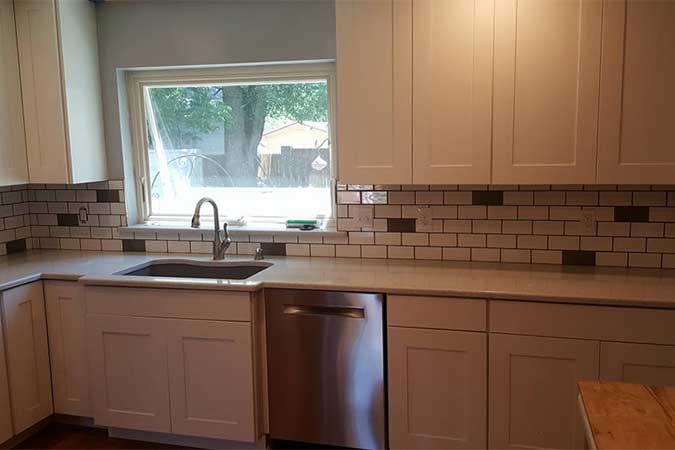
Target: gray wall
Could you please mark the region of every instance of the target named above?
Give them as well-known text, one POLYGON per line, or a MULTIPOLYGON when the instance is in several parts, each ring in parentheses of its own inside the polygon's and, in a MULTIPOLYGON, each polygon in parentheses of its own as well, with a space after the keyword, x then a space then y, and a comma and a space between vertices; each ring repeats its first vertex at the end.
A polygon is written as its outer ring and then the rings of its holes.
POLYGON ((137 1, 111 1, 97 5, 98 35, 104 107, 109 176, 112 180, 122 178, 131 168, 127 123, 125 84, 122 69, 150 67, 289 61, 335 58, 335 24, 333 0, 152 0, 137 1))

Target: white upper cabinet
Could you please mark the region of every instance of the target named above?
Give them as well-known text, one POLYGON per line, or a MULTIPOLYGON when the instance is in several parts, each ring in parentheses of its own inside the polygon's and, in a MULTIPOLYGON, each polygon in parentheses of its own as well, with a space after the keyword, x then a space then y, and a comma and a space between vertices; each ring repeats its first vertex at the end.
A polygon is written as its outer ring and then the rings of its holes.
POLYGON ((491 150, 493 42, 494 0, 413 0, 413 182, 417 184, 485 184, 490 183, 491 150))
POLYGON ((15 0, 15 14, 21 77, 27 153, 30 181, 36 183, 77 183, 102 180, 107 178, 98 59, 97 38, 94 5, 86 0, 15 0))
POLYGON ((0 186, 28 183, 28 176, 22 105, 21 100, 21 89, 13 4, 12 0, 0 0, 0 186))
POLYGON ((341 0, 336 3, 337 56, 337 126, 339 178, 342 182, 353 184, 408 184, 412 182, 411 121, 412 60, 411 17, 412 0, 341 0))
POLYGON ((602 65, 599 138, 598 183, 668 184, 675 183, 675 82, 675 59, 672 54, 675 43, 675 2, 660 0, 614 0, 605 2, 603 12, 602 65))
POLYGON ((596 167, 602 12, 602 3, 598 0, 501 0, 496 3, 495 20, 495 64, 494 73, 493 184, 567 184, 595 183, 596 167))

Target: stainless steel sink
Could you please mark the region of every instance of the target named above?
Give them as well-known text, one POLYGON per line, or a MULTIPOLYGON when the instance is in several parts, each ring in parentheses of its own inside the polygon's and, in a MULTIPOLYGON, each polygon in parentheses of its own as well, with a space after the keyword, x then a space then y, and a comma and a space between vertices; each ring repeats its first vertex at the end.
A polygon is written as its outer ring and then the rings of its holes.
POLYGON ((256 261, 200 261, 181 259, 173 259, 171 260, 156 260, 118 272, 117 275, 182 278, 196 278, 217 279, 244 280, 272 266, 272 263, 256 261))

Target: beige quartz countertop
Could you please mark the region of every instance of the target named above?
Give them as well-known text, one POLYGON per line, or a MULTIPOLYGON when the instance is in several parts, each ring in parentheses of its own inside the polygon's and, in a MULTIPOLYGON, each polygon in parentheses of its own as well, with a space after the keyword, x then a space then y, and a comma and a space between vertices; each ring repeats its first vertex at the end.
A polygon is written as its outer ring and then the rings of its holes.
MULTIPOLYGON (((187 289, 216 289, 242 291, 254 291, 264 288, 290 288, 382 292, 391 294, 426 295, 613 305, 675 308, 675 270, 648 270, 481 263, 465 263, 393 260, 274 257, 266 259, 274 265, 244 281, 112 276, 116 272, 157 259, 182 259, 209 260, 206 256, 133 253, 112 253, 73 251, 37 251, 0 257, 0 290, 38 279, 78 280, 89 285, 180 288, 187 289)), ((240 256, 230 260, 252 260, 240 256)))

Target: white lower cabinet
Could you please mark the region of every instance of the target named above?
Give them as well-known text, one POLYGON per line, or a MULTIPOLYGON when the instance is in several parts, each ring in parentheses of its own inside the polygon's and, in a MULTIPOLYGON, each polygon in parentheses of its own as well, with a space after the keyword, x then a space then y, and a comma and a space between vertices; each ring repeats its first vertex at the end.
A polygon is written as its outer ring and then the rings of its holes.
POLYGON ((604 380, 620 381, 658 386, 675 386, 675 346, 602 342, 601 345, 600 378, 604 380))
POLYGON ((171 403, 171 424, 173 433, 242 441, 253 441, 255 433, 252 338, 250 323, 188 320, 170 320, 165 322, 168 341, 169 388, 171 403))
POLYGON ((92 413, 89 397, 89 388, 87 368, 86 335, 86 313, 82 286, 76 282, 44 281, 44 287, 48 326, 54 407, 55 413, 87 417, 91 417, 92 413))
POLYGON ((487 333, 388 327, 390 448, 400 449, 421 449, 486 448, 486 419, 487 333))
POLYGON ((156 290, 105 288, 86 288, 87 314, 87 334, 91 387, 95 423, 104 426, 255 443, 261 431, 256 413, 260 411, 255 390, 254 345, 250 295, 242 293, 209 293, 205 291, 156 290))
POLYGON ((94 417, 97 424, 106 426, 160 432, 171 432, 166 340, 164 321, 160 319, 133 317, 96 315, 88 315, 87 320, 90 372, 94 410, 94 417))
POLYGON ((490 349, 489 364, 489 447, 493 449, 520 449, 524 448, 553 449, 570 449, 585 448, 583 425, 577 410, 576 382, 581 379, 598 379, 599 342, 574 339, 550 338, 530 336, 491 334, 489 344, 490 349))
POLYGON ((2 324, 0 322, 0 444, 1 444, 9 439, 13 436, 13 430, 11 413, 11 409, 7 371, 4 336, 2 324))
POLYGON ((23 431, 52 414, 53 410, 47 330, 42 282, 35 282, 8 290, 2 293, 3 324, 4 328, 10 391, 11 409, 15 434, 23 431))

